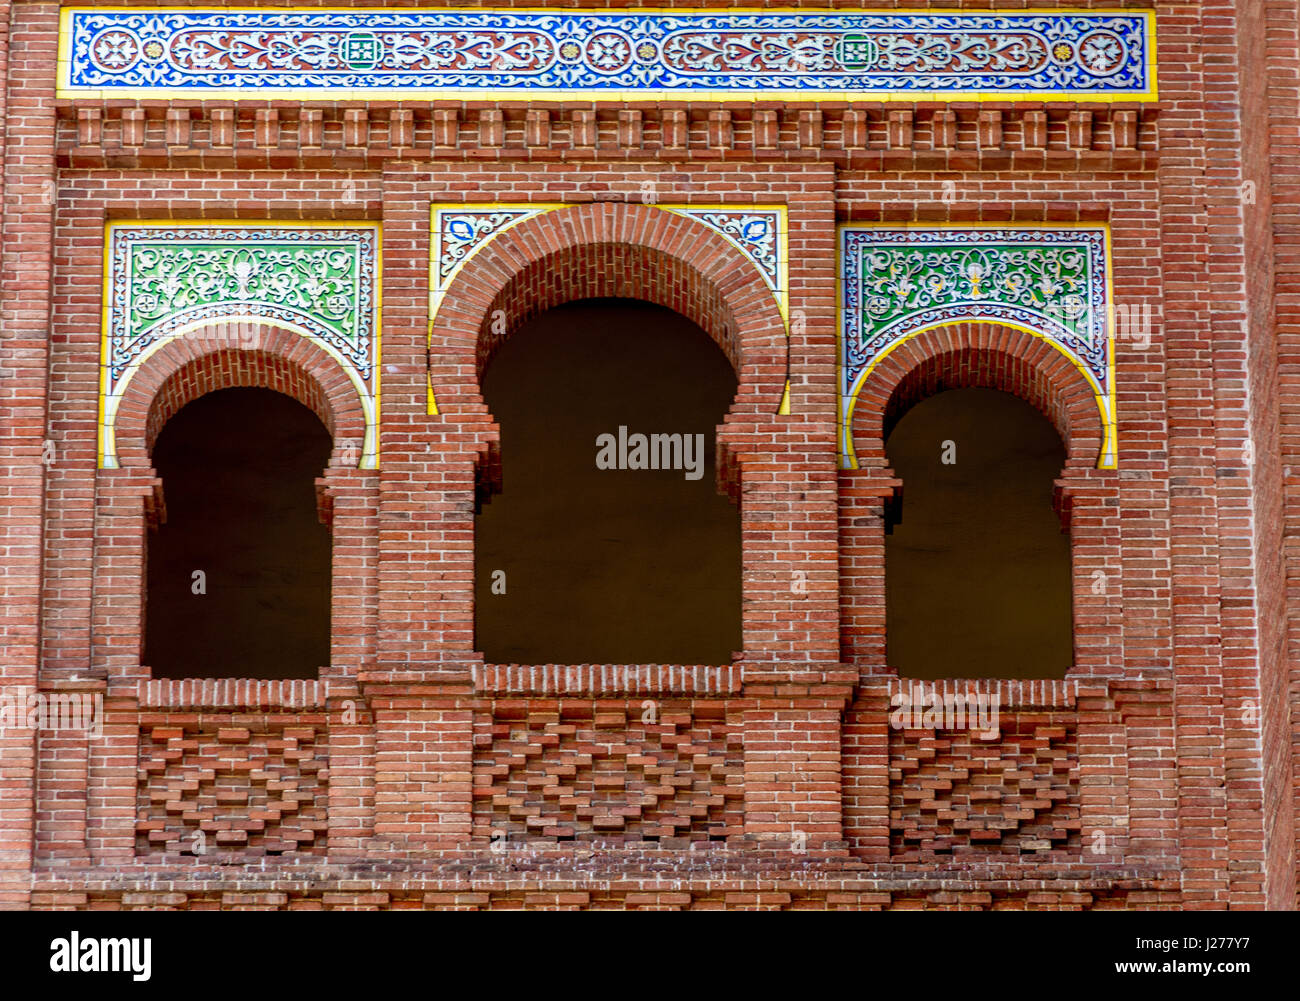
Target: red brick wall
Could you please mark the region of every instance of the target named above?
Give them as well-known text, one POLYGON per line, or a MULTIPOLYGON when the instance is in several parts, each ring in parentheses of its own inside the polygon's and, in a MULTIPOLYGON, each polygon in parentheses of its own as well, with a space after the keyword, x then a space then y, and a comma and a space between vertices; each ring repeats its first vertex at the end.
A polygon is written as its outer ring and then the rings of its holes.
MULTIPOLYGON (((1245 57, 1265 71, 1244 76, 1243 178, 1255 182, 1256 204, 1243 207, 1248 233, 1247 293, 1251 304, 1252 397, 1276 408, 1277 427, 1271 427, 1269 408, 1259 407, 1252 430, 1259 500, 1254 522, 1262 528, 1256 549, 1260 595, 1261 704, 1263 711, 1262 744, 1266 765, 1262 811, 1271 820, 1266 845, 1272 873, 1294 871, 1300 764, 1300 677, 1297 658, 1298 608, 1295 526, 1299 517, 1292 467, 1297 453, 1295 357, 1300 329, 1297 294, 1300 259, 1296 233, 1300 215, 1300 189, 1295 180, 1296 147, 1300 140, 1300 124, 1283 109, 1300 99, 1300 10, 1294 0, 1272 0, 1262 5, 1240 5, 1249 34, 1245 57)), ((1270 902, 1287 907, 1286 894, 1295 887, 1279 877, 1268 885, 1270 902)))
POLYGON ((650 103, 63 102, 53 99, 57 5, 0 3, 3 234, 0 239, 0 686, 104 695, 103 738, 8 728, 0 737, 0 907, 238 908, 1066 908, 1295 906, 1297 645, 1295 439, 1295 104, 1300 78, 1294 0, 1162 0, 1157 6, 1162 100, 1157 105, 650 103), (685 312, 720 342, 736 367, 741 389, 719 433, 723 478, 743 516, 744 653, 713 676, 677 664, 493 671, 472 648, 473 500, 492 463, 497 430, 477 388, 497 308, 507 313, 506 337, 546 306, 590 294, 635 294, 685 312), (1054 419, 1070 450, 1059 488, 1074 558, 1075 667, 1060 689, 1004 682, 998 738, 890 727, 895 678, 884 658, 882 507, 896 486, 881 445, 886 412, 922 397, 939 375, 1020 393, 1054 419), (304 401, 324 418, 337 447, 320 489, 334 544, 332 662, 309 687, 217 688, 151 681, 139 655, 148 524, 166 511, 147 453, 164 419, 200 391, 231 384, 271 385, 304 401), (104 223, 132 219, 371 220, 383 223, 381 469, 356 470, 341 457, 363 428, 355 393, 322 353, 284 331, 214 331, 159 352, 133 382, 118 429, 123 469, 95 468, 104 223), (836 222, 1109 222, 1116 304, 1154 315, 1149 345, 1122 327, 1117 342, 1119 469, 1095 470, 1101 424, 1085 385, 1058 353, 1000 328, 951 328, 901 347, 867 382, 854 421, 861 470, 836 469, 836 222), (775 302, 733 248, 698 225, 645 202, 789 206, 791 414, 778 415, 788 344, 775 302), (453 201, 564 203, 500 236, 459 275, 434 323, 429 315, 429 205, 453 201), (223 851, 257 852, 236 889, 217 859, 174 855, 190 828, 207 826, 223 851), (152 881, 160 865, 192 873, 164 893, 152 881), (507 857, 518 878, 463 875, 507 857), (945 885, 916 887, 918 868, 945 885), (425 413, 430 380, 440 413, 425 413))

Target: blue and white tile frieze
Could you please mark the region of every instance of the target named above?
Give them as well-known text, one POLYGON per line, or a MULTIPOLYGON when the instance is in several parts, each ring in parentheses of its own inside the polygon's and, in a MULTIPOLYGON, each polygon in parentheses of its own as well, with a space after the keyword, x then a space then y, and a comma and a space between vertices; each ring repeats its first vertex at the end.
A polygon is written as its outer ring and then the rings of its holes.
POLYGON ((1154 96, 1154 15, 1146 11, 1014 12, 667 11, 356 9, 213 9, 67 8, 63 15, 60 92, 110 95, 146 92, 372 92, 589 94, 623 100, 672 94, 741 96, 779 93, 791 98, 815 99, 828 94, 885 98, 921 94, 1149 99, 1154 96))

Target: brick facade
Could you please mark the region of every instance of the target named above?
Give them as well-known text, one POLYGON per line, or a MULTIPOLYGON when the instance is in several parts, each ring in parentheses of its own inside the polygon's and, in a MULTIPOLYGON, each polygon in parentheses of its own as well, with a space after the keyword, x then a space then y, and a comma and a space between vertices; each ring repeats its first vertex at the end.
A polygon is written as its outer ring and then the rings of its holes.
MULTIPOLYGON (((9 726, 0 732, 0 908, 1295 909, 1300 732, 1300 414, 1296 149, 1300 59, 1298 0, 1160 0, 1157 8, 1158 102, 402 101, 56 98, 58 4, 2 0, 0 4, 0 205, 0 693, 102 696, 102 735, 9 726), (473 647, 474 504, 498 482, 499 431, 479 389, 497 347, 543 309, 589 295, 642 298, 685 314, 719 344, 735 368, 740 389, 717 434, 720 485, 741 507, 744 648, 730 665, 487 665, 473 647), (1003 388, 1052 419, 1068 449, 1055 503, 1071 539, 1075 664, 1064 680, 948 680, 946 690, 998 698, 998 733, 890 726, 891 698, 906 684, 885 660, 884 527, 898 485, 882 437, 900 412, 942 386, 1003 388), (160 428, 186 401, 223 386, 268 386, 311 407, 335 439, 317 499, 333 541, 331 661, 313 681, 160 681, 140 662, 147 537, 167 506, 149 454, 160 428), (316 344, 271 323, 213 322, 153 352, 129 384, 115 425, 120 467, 101 469, 97 454, 106 223, 128 221, 364 221, 382 224, 380 468, 357 467, 366 418, 344 371, 316 344), (1090 385, 1044 340, 993 322, 950 325, 907 341, 871 374, 853 413, 858 469, 837 463, 837 223, 1108 223, 1114 300, 1124 315, 1153 316, 1149 340, 1121 323, 1115 346, 1119 465, 1098 469, 1103 431, 1090 385), (788 211, 788 320, 733 243, 661 205, 781 206, 788 211), (430 316, 431 203, 561 205, 503 232, 461 269, 430 316)), ((1031 8, 1127 6, 1042 0, 1031 8)))

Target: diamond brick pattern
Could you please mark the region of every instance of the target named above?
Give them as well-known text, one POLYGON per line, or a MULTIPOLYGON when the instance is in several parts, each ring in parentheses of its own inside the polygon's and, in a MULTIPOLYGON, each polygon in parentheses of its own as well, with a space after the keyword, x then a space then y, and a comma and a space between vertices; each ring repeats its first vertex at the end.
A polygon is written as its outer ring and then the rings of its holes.
POLYGON ((719 840, 742 831, 742 746, 739 732, 725 721, 694 718, 687 714, 665 714, 654 724, 641 722, 640 709, 627 712, 601 712, 576 720, 547 715, 514 720, 482 716, 476 720, 474 770, 474 835, 479 838, 555 841, 719 840))
POLYGON ((891 852, 896 855, 988 853, 1036 853, 1077 847, 1080 827, 1077 746, 1073 721, 1039 715, 1003 719, 999 736, 987 741, 971 730, 890 730, 890 820, 891 852))
POLYGON ((136 854, 176 852, 186 855, 236 853, 240 855, 324 854, 326 829, 327 755, 317 742, 321 736, 314 726, 268 725, 260 729, 247 724, 158 726, 142 736, 137 791, 136 854))

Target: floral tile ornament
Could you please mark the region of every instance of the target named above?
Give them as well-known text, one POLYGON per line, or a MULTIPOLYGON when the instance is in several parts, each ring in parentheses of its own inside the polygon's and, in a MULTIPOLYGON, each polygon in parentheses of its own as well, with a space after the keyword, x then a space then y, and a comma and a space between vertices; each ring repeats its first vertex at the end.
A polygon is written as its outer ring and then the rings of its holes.
POLYGON ((82 7, 62 11, 59 96, 170 97, 182 92, 224 97, 293 95, 344 99, 399 95, 427 98, 605 97, 612 100, 773 96, 789 100, 845 99, 914 100, 919 96, 973 99, 1155 100, 1154 12, 1139 10, 993 11, 649 10, 210 8, 82 7))
POLYGON ((430 318, 436 315, 444 293, 466 262, 493 238, 520 223, 552 209, 563 207, 560 203, 493 204, 477 204, 433 205, 431 214, 432 256, 430 318))
POLYGON ((1102 418, 1104 437, 1098 468, 1115 468, 1117 455, 1109 231, 1105 225, 1011 227, 914 225, 901 228, 868 224, 841 225, 839 245, 840 263, 840 467, 857 468, 851 426, 857 396, 877 364, 897 346, 918 333, 951 323, 988 321, 1005 324, 1038 336, 1067 356, 1092 387, 1102 418))
POLYGON ((366 419, 365 440, 361 443, 360 468, 376 468, 379 392, 380 228, 378 224, 328 224, 132 222, 111 224, 107 227, 103 339, 101 357, 100 466, 117 468, 114 428, 118 407, 129 381, 151 354, 176 337, 193 336, 211 323, 237 321, 261 322, 290 330, 313 341, 340 364, 357 390, 366 419))
MULTIPOLYGON (((456 203, 431 206, 430 334, 446 292, 463 266, 495 237, 528 219, 568 206, 563 203, 456 203)), ((655 205, 659 209, 690 218, 720 234, 750 261, 776 300, 783 319, 789 323, 788 252, 787 208, 783 205, 737 207, 724 205, 655 205)), ((439 413, 431 381, 427 391, 427 412, 432 415, 439 413)))

